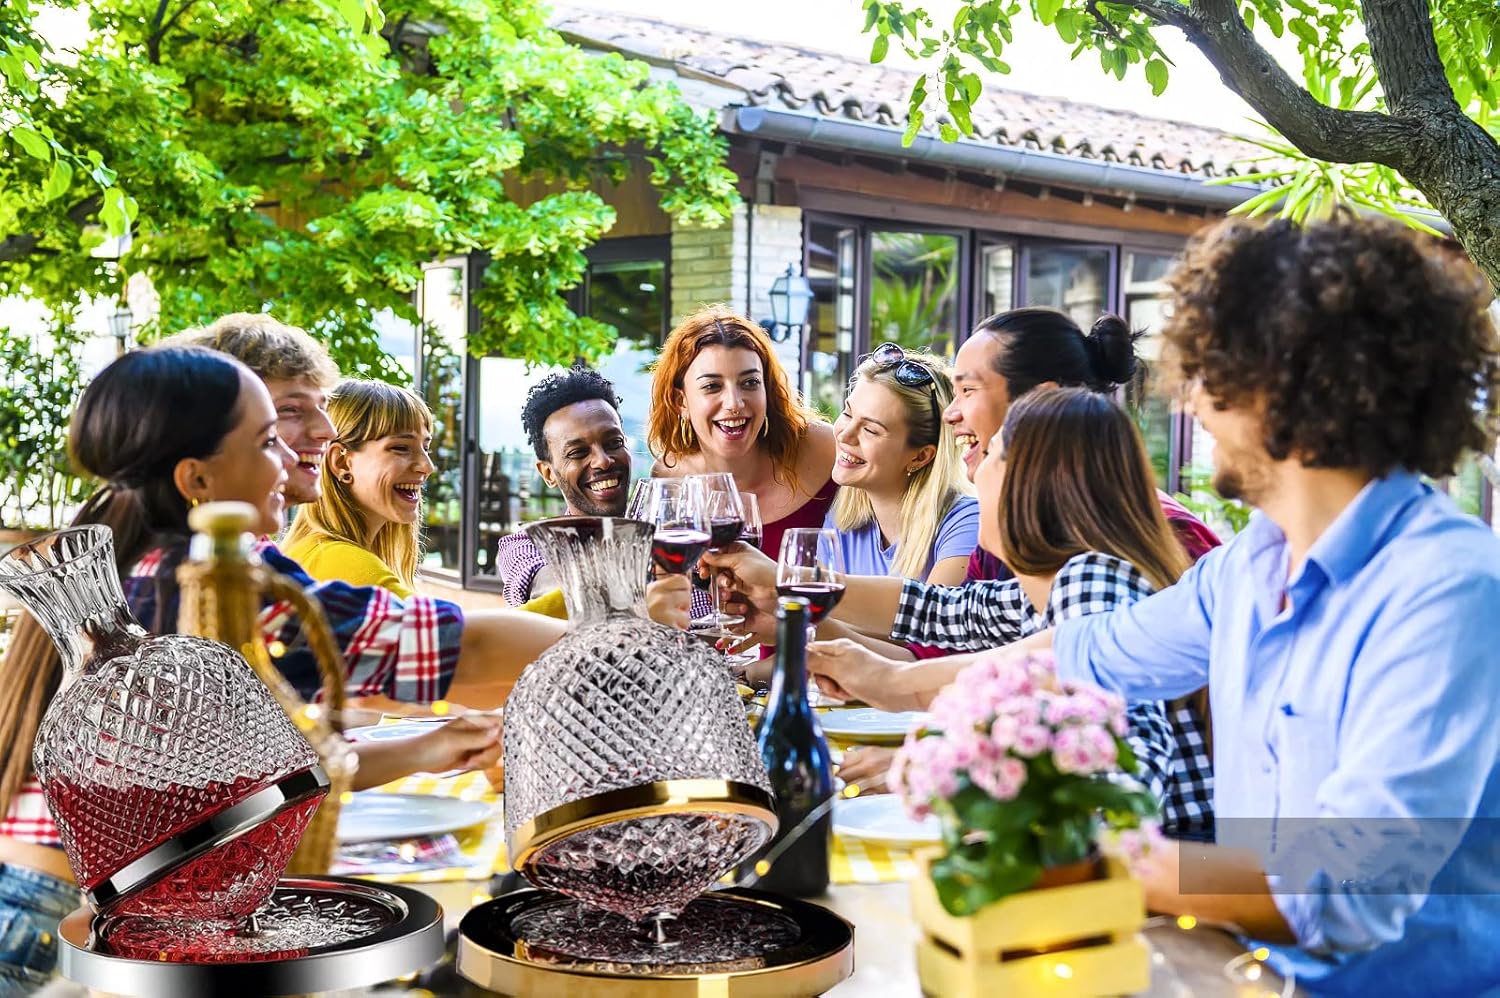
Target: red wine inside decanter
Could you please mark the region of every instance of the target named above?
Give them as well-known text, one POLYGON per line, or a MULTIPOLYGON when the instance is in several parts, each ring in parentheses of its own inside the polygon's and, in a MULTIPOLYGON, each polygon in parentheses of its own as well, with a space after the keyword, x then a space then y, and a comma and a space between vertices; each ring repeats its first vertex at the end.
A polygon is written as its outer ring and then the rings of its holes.
MULTIPOLYGON (((210 781, 200 786, 170 785, 161 790, 140 784, 121 789, 98 784, 79 786, 61 778, 47 784, 47 797, 75 875, 82 888, 89 892, 158 845, 245 799, 275 781, 263 774, 227 782, 210 781)), ((119 902, 110 910, 162 916, 209 910, 224 918, 234 909, 254 910, 281 874, 325 790, 250 831, 189 862, 155 884, 119 902)))

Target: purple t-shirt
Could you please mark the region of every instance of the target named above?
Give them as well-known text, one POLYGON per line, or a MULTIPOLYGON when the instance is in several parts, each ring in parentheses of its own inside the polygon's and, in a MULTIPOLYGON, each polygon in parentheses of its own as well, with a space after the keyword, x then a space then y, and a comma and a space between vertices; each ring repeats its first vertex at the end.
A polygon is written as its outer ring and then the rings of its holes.
MULTIPOLYGON (((924 581, 937 562, 949 558, 968 558, 978 545, 979 509, 977 500, 968 496, 959 496, 952 502, 938 529, 932 549, 920 575, 924 581)), ((846 572, 853 575, 885 576, 891 574, 897 546, 894 540, 887 546, 883 546, 878 522, 873 517, 865 525, 852 531, 839 531, 846 572)), ((825 528, 835 528, 831 510, 825 520, 825 528)))

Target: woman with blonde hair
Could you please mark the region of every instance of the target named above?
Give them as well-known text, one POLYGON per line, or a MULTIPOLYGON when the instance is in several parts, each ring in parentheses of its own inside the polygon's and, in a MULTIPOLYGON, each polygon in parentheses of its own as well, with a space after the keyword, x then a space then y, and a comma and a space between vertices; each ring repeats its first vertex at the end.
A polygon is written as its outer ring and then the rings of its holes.
POLYGON ((761 327, 723 306, 709 306, 690 315, 669 334, 654 373, 648 427, 649 446, 658 459, 652 473, 661 478, 713 472, 732 472, 740 491, 756 495, 763 520, 762 549, 775 556, 786 528, 822 526, 837 487, 831 477, 834 454, 833 430, 800 398, 761 327))
POLYGON ((316 579, 337 579, 353 585, 379 586, 405 598, 413 595, 420 554, 420 520, 422 488, 434 469, 429 453, 434 418, 424 401, 411 390, 377 381, 349 379, 338 384, 329 395, 327 412, 337 434, 323 461, 319 499, 300 508, 284 540, 284 551, 316 579))
POLYGON ((933 355, 907 352, 895 343, 885 343, 865 358, 855 370, 841 415, 833 425, 837 448, 832 478, 841 487, 825 524, 838 531, 846 572, 857 575, 887 575, 925 580, 936 585, 961 583, 980 531, 978 504, 971 494, 950 426, 941 417, 955 393, 945 364, 933 355))

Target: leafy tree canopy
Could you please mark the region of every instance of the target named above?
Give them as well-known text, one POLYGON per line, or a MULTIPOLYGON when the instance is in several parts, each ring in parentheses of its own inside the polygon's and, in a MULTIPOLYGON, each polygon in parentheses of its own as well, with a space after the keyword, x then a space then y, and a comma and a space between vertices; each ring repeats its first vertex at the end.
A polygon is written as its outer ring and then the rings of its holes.
POLYGON ((0 69, 8 78, 0 115, 0 293, 27 295, 61 307, 90 294, 118 295, 127 275, 148 274, 162 305, 147 339, 229 312, 267 308, 326 337, 345 370, 396 373, 376 344, 370 321, 383 308, 415 321, 411 297, 424 262, 476 250, 492 254, 479 304, 484 323, 469 348, 551 363, 600 354, 613 342, 610 327, 570 313, 562 294, 582 278, 585 249, 611 228, 615 213, 588 185, 598 179, 623 180, 634 157, 647 156, 663 209, 681 221, 714 225, 726 217, 737 197, 713 121, 689 107, 673 87, 649 82, 645 65, 572 47, 546 26, 543 8, 533 0, 390 0, 378 9, 368 0, 94 0, 88 39, 75 54, 50 50, 34 30, 35 4, 0 4, 0 69), (114 231, 133 237, 117 265, 90 254, 114 231), (514 196, 519 181, 540 181, 550 193, 528 203, 514 196))
POLYGON ((872 61, 881 62, 895 43, 928 69, 911 91, 907 141, 940 113, 939 132, 948 142, 973 133, 971 114, 986 75, 1008 73, 1003 57, 1016 18, 1029 18, 1053 28, 1078 57, 1091 52, 1106 71, 1122 79, 1129 72, 1142 72, 1158 95, 1170 82, 1170 61, 1158 42, 1162 28, 1179 29, 1214 65, 1226 85, 1245 99, 1277 135, 1260 141, 1285 165, 1250 178, 1269 183, 1269 191, 1241 207, 1250 213, 1274 209, 1300 219, 1342 202, 1401 216, 1412 206, 1431 206, 1443 215, 1472 257, 1500 287, 1500 30, 1500 4, 1487 0, 1234 0, 957 0, 951 22, 903 0, 864 0, 865 30, 873 35, 872 61), (1301 65, 1300 79, 1285 70, 1262 44, 1269 38, 1294 38, 1301 65))

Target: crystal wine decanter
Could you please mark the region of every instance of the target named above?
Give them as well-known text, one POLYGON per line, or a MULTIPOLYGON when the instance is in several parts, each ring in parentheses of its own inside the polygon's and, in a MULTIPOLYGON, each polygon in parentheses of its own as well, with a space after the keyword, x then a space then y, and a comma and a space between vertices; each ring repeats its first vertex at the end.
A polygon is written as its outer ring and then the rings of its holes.
POLYGON ((76 880, 94 909, 111 915, 231 921, 253 913, 268 899, 329 783, 312 748, 240 655, 219 642, 179 635, 149 637, 123 601, 110 529, 94 524, 48 534, 0 557, 0 587, 12 593, 48 632, 61 653, 64 681, 40 722, 32 760, 76 880))
POLYGON ((537 886, 556 890, 634 921, 673 916, 775 833, 775 818, 767 777, 733 682, 721 656, 694 637, 645 618, 645 588, 653 530, 648 523, 622 519, 563 516, 524 528, 561 580, 570 620, 570 630, 525 670, 505 705, 506 831, 514 866, 537 886))

